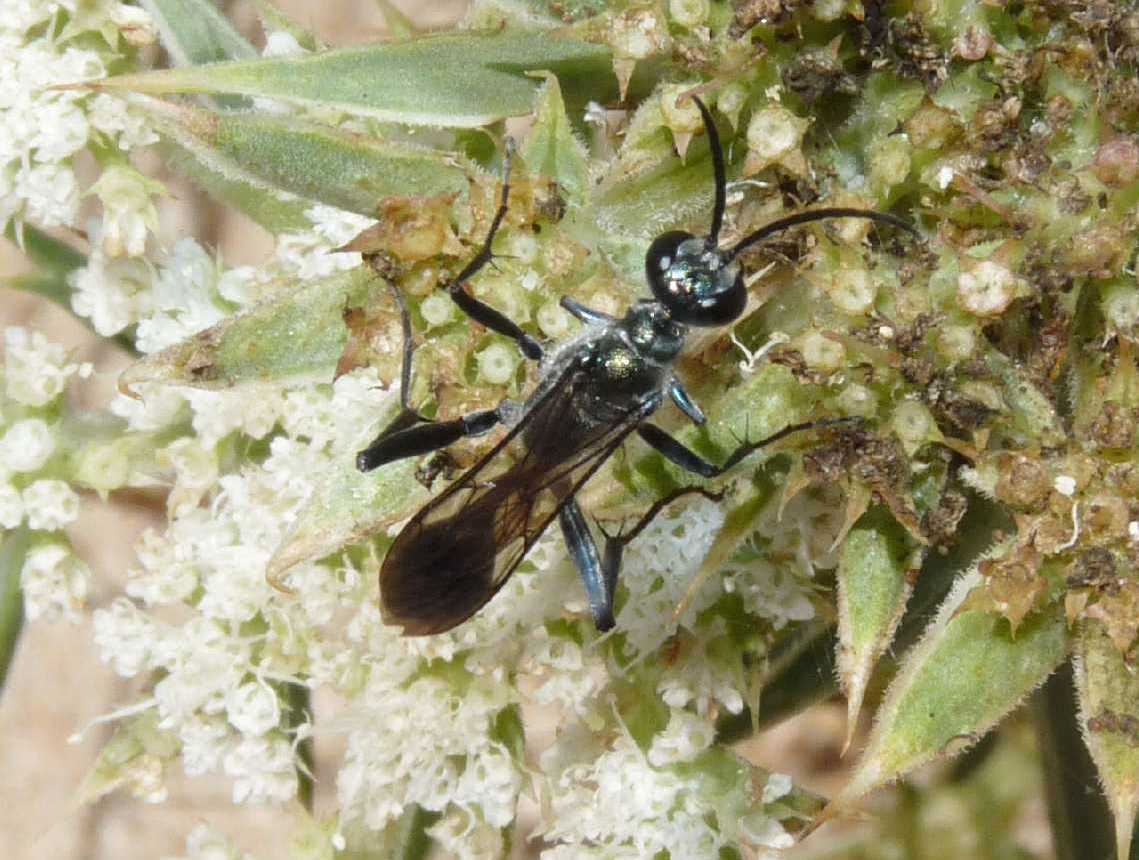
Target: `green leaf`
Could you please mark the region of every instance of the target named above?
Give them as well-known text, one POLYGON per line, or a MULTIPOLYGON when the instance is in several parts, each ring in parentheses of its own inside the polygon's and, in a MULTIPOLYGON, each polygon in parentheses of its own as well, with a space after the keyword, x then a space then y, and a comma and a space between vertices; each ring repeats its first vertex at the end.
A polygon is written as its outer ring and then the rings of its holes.
POLYGON ((193 180, 212 197, 233 206, 272 233, 298 232, 310 229, 313 223, 304 213, 316 203, 285 192, 244 170, 230 159, 223 158, 219 153, 190 136, 165 128, 167 160, 175 171, 193 180))
POLYGON ((867 683, 878 659, 890 644, 912 590, 906 575, 914 561, 905 530, 890 515, 886 508, 877 506, 862 516, 844 541, 837 571, 839 620, 839 643, 837 657, 839 676, 848 699, 847 746, 855 729, 867 683))
POLYGON ((268 564, 266 574, 271 582, 279 583, 291 568, 299 564, 328 556, 351 544, 361 542, 388 526, 403 519, 427 501, 429 493, 416 479, 417 458, 409 458, 392 463, 374 472, 362 473, 355 466, 355 451, 364 448, 382 425, 394 417, 393 411, 380 423, 362 433, 358 443, 346 449, 324 476, 268 564))
POLYGON ((845 807, 872 789, 893 780, 958 745, 957 752, 981 736, 1048 677, 1065 656, 1067 640, 1063 614, 1055 605, 1026 618, 1013 637, 1007 620, 980 610, 961 608, 966 595, 982 581, 975 568, 955 585, 921 642, 909 654, 885 698, 866 751, 852 779, 831 806, 845 807))
POLYGON ((382 289, 382 283, 364 266, 306 283, 283 283, 281 295, 222 322, 131 366, 120 377, 120 388, 127 390, 142 382, 175 384, 207 389, 221 389, 249 383, 277 383, 301 379, 332 380, 350 334, 343 315, 347 309, 368 306, 374 294, 382 289))
POLYGON ((211 0, 141 0, 141 4, 151 15, 158 29, 162 44, 176 66, 194 66, 221 61, 253 58, 257 56, 255 48, 239 34, 211 0))
POLYGON ((147 93, 227 93, 266 98, 413 125, 471 127, 531 112, 537 84, 526 72, 548 69, 579 89, 593 89, 593 96, 602 99, 614 83, 606 47, 544 34, 507 32, 501 34, 467 33, 425 36, 414 40, 341 49, 301 57, 273 58, 158 71, 109 78, 90 85, 96 89, 124 90, 147 93))
MULTIPOLYGON (((212 0, 142 0, 142 4, 152 16, 158 29, 161 42, 174 66, 191 67, 227 60, 243 60, 257 57, 257 50, 238 33, 231 23, 219 10, 212 0)), ((247 108, 252 103, 246 98, 224 96, 213 99, 220 105, 231 108, 247 108)))
POLYGON ((379 8, 392 39, 403 40, 412 38, 416 35, 417 31, 413 23, 401 10, 388 0, 374 0, 379 8))
POLYGON ((21 587, 21 573, 26 554, 30 544, 30 534, 27 529, 21 528, 4 533, 0 547, 0 692, 4 688, 8 672, 15 654, 23 624, 23 599, 21 587))
MULTIPOLYGON (((1053 849, 1056 860, 1082 860, 1111 857, 1114 839, 1111 810, 1104 796, 1093 788, 1097 778, 1096 767, 1082 739, 1072 667, 1069 660, 1033 696, 1032 711, 1041 768, 1053 849)), ((1126 860, 1126 851, 1119 860, 1126 860)))
POLYGON ((1076 639, 1074 667, 1083 737, 1094 762, 1114 817, 1118 860, 1127 860, 1132 839, 1135 817, 1139 807, 1139 681, 1099 622, 1089 622, 1076 639))
POLYGON ((310 51, 323 49, 324 45, 316 37, 313 33, 280 10, 269 0, 252 0, 260 18, 263 30, 267 35, 272 31, 279 31, 287 33, 292 36, 303 49, 310 51))
POLYGON ((589 188, 589 175, 585 148, 573 133, 557 79, 552 75, 545 75, 546 82, 539 99, 537 115, 523 154, 530 171, 555 180, 566 194, 569 203, 578 206, 583 203, 589 188))
POLYGON ((202 162, 217 165, 217 172, 245 177, 264 191, 265 205, 282 199, 281 191, 307 201, 316 201, 373 217, 384 199, 396 195, 465 195, 477 168, 454 154, 338 130, 286 117, 245 112, 213 112, 149 99, 145 100, 162 133, 186 148, 193 147, 202 162))

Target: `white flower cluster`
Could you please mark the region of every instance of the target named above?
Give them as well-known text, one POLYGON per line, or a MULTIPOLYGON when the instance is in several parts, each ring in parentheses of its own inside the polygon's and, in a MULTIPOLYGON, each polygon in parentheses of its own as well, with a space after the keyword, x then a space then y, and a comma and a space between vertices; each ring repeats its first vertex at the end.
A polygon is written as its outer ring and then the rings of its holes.
POLYGON ((252 860, 252 855, 242 852, 234 846, 227 837, 206 823, 202 823, 196 826, 187 837, 186 844, 186 854, 179 857, 167 857, 162 860, 252 860))
MULTIPOLYGON (((19 226, 25 219, 42 227, 75 226, 82 192, 71 159, 95 137, 105 146, 122 151, 157 140, 156 136, 124 101, 105 94, 51 88, 57 85, 77 83, 105 77, 108 63, 119 55, 119 34, 138 44, 154 37, 146 12, 120 3, 80 4, 78 0, 19 0, 6 4, 0 20, 0 228, 14 219, 19 226), (102 37, 103 43, 83 38, 81 48, 77 37, 92 32, 102 37)), ((121 204, 116 193, 104 197, 108 213, 119 213, 128 220, 136 218, 135 207, 121 204)), ((129 240, 114 250, 140 252, 136 228, 128 227, 129 240)), ((117 235, 119 216, 113 217, 107 235, 117 235)), ((129 191, 127 196, 137 199, 137 192, 129 191)))
POLYGON ((67 447, 65 423, 60 397, 72 377, 90 375, 91 365, 74 362, 62 347, 49 342, 41 333, 10 326, 4 336, 3 392, 0 396, 0 530, 8 531, 3 540, 13 539, 12 531, 22 527, 30 533, 20 579, 28 618, 74 618, 87 596, 89 573, 86 565, 71 552, 67 539, 60 531, 79 517, 79 496, 65 480, 61 480, 58 464, 67 447))
POLYGON ((713 722, 675 711, 666 731, 656 737, 646 755, 627 732, 621 731, 609 748, 600 748, 598 734, 578 725, 562 733, 555 744, 541 756, 540 766, 546 778, 548 804, 543 811, 541 833, 549 842, 560 843, 541 853, 543 860, 577 860, 583 858, 630 860, 661 855, 689 860, 715 860, 723 847, 736 846, 739 841, 758 846, 787 847, 793 842, 777 820, 766 814, 761 807, 786 791, 764 791, 760 798, 741 795, 724 797, 723 786, 714 786, 697 772, 680 770, 675 764, 694 761, 710 744, 714 734, 713 722))

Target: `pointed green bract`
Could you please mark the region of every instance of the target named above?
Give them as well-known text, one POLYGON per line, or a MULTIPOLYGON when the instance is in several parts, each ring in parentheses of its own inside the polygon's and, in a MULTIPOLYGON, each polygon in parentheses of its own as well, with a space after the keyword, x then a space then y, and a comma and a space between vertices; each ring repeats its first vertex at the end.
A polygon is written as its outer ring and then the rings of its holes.
POLYGON ((141 5, 150 13, 158 28, 163 46, 176 66, 194 66, 222 61, 257 57, 257 53, 253 46, 241 36, 212 0, 141 0, 141 5))
MULTIPOLYGON (((424 196, 466 193, 477 167, 450 153, 388 141, 276 115, 241 112, 211 112, 149 99, 145 101, 164 133, 196 157, 197 163, 239 185, 234 191, 238 203, 259 188, 269 214, 282 207, 280 202, 300 197, 293 209, 303 201, 314 201, 370 216, 375 215, 382 200, 393 195, 424 196)), ((260 221, 260 206, 251 206, 251 216, 260 221)))
POLYGON ((919 644, 911 651, 877 714, 877 723, 859 768, 833 804, 841 809, 871 790, 897 778, 937 756, 964 748, 969 740, 976 740, 1050 675, 1066 654, 1066 630, 1061 610, 1053 606, 1026 618, 1013 638, 1008 622, 1000 616, 960 607, 968 593, 982 581, 976 569, 960 579, 919 644))
POLYGON ((1076 642, 1075 678, 1080 707, 1080 718, 1084 739, 1094 761, 1115 821, 1118 860, 1127 860, 1136 814, 1139 809, 1139 679, 1127 665, 1108 635, 1097 622, 1089 622, 1080 632, 1076 642))
POLYGON ((578 206, 582 204, 588 191, 589 175, 584 147, 574 134, 568 118, 557 77, 545 75, 546 82, 539 100, 537 116, 522 154, 530 171, 555 180, 563 191, 571 204, 578 206))
POLYGON ((30 545, 30 535, 27 529, 21 528, 7 532, 0 541, 0 693, 3 690, 8 672, 18 644, 24 621, 21 573, 25 558, 30 545))
POLYGON ((910 554, 905 531, 883 507, 875 507, 860 518, 843 543, 837 575, 839 616, 839 641, 837 663, 840 680, 848 698, 848 741, 856 724, 867 682, 878 659, 890 644, 912 589, 905 576, 910 566, 910 554))
POLYGON ((538 83, 525 73, 546 69, 582 86, 599 86, 602 92, 613 85, 608 50, 601 46, 542 34, 524 33, 491 34, 467 32, 323 52, 302 57, 262 59, 120 76, 97 82, 97 88, 152 93, 227 93, 266 98, 413 125, 448 127, 472 127, 531 112, 538 83))
POLYGON ((342 452, 336 463, 326 473, 267 565, 266 573, 272 582, 280 580, 296 565, 322 558, 379 533, 385 527, 405 518, 429 499, 429 493, 415 478, 418 462, 416 458, 408 458, 385 465, 382 469, 367 473, 360 472, 355 466, 355 452, 365 446, 385 422, 381 421, 368 434, 362 434, 357 444, 342 452))
POLYGON ((284 288, 282 295, 224 321, 135 364, 120 376, 120 386, 124 391, 141 382, 156 382, 219 390, 242 384, 273 383, 307 379, 331 382, 350 333, 343 319, 346 308, 366 306, 375 294, 385 290, 381 282, 364 267, 284 288))

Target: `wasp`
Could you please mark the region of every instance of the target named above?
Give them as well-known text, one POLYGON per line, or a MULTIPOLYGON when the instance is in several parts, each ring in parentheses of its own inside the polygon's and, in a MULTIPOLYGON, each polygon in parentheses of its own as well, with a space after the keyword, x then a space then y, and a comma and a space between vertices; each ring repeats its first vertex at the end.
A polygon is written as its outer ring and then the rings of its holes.
POLYGON ((653 239, 646 253, 645 272, 652 297, 640 299, 618 318, 562 297, 560 305, 585 325, 582 334, 552 352, 500 312, 469 294, 464 285, 492 260, 491 244, 507 211, 510 188, 508 147, 500 202, 480 251, 444 289, 468 317, 515 342, 525 357, 540 364, 536 388, 523 404, 510 401, 448 421, 428 420, 408 402, 412 351, 410 318, 405 304, 393 284, 402 317, 404 342, 400 415, 356 456, 357 469, 366 472, 396 460, 437 451, 465 437, 484 435, 501 423, 509 429, 499 443, 410 519, 398 534, 383 563, 380 575, 381 609, 385 622, 401 626, 406 636, 444 632, 467 620, 496 594, 555 517, 584 584, 593 621, 601 632, 614 626, 614 599, 623 549, 645 522, 626 535, 607 535, 601 554, 574 495, 632 433, 676 465, 705 479, 720 476, 755 451, 792 434, 834 422, 820 421, 791 425, 762 440, 744 441, 719 465, 711 463, 648 420, 668 399, 697 426, 706 417, 673 370, 690 328, 727 326, 741 317, 748 297, 739 258, 746 249, 786 228, 826 219, 857 218, 883 222, 919 235, 907 221, 889 214, 852 208, 823 208, 798 212, 765 225, 727 249, 718 245, 726 207, 725 161, 717 129, 707 106, 695 95, 712 152, 715 189, 710 230, 703 237, 675 229, 653 239))

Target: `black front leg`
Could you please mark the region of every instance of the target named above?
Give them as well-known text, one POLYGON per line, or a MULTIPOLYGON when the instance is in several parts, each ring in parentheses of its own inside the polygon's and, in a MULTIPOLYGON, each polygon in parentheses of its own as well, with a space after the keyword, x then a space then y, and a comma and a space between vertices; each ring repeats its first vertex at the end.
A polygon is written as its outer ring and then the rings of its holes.
POLYGON ((509 177, 512 146, 508 138, 508 143, 504 166, 503 186, 500 204, 493 218, 489 232, 479 252, 446 287, 451 298, 465 314, 486 327, 515 341, 524 355, 529 359, 537 361, 543 357, 543 350, 537 341, 501 312, 474 297, 464 289, 465 283, 494 258, 491 248, 493 240, 507 212, 510 186, 509 177))
POLYGON ((831 426, 860 423, 862 419, 839 418, 790 425, 761 440, 743 443, 732 452, 722 465, 717 466, 709 462, 657 426, 647 423, 638 426, 637 431, 641 438, 658 451, 669 461, 688 471, 709 479, 718 477, 755 451, 772 444, 794 433, 831 426))
POLYGON ((496 409, 470 413, 457 419, 443 422, 433 421, 413 426, 406 425, 398 426, 401 420, 406 420, 407 412, 403 413, 370 444, 356 455, 356 466, 359 471, 368 472, 390 462, 439 450, 465 437, 481 435, 489 431, 501 421, 500 412, 496 409))

